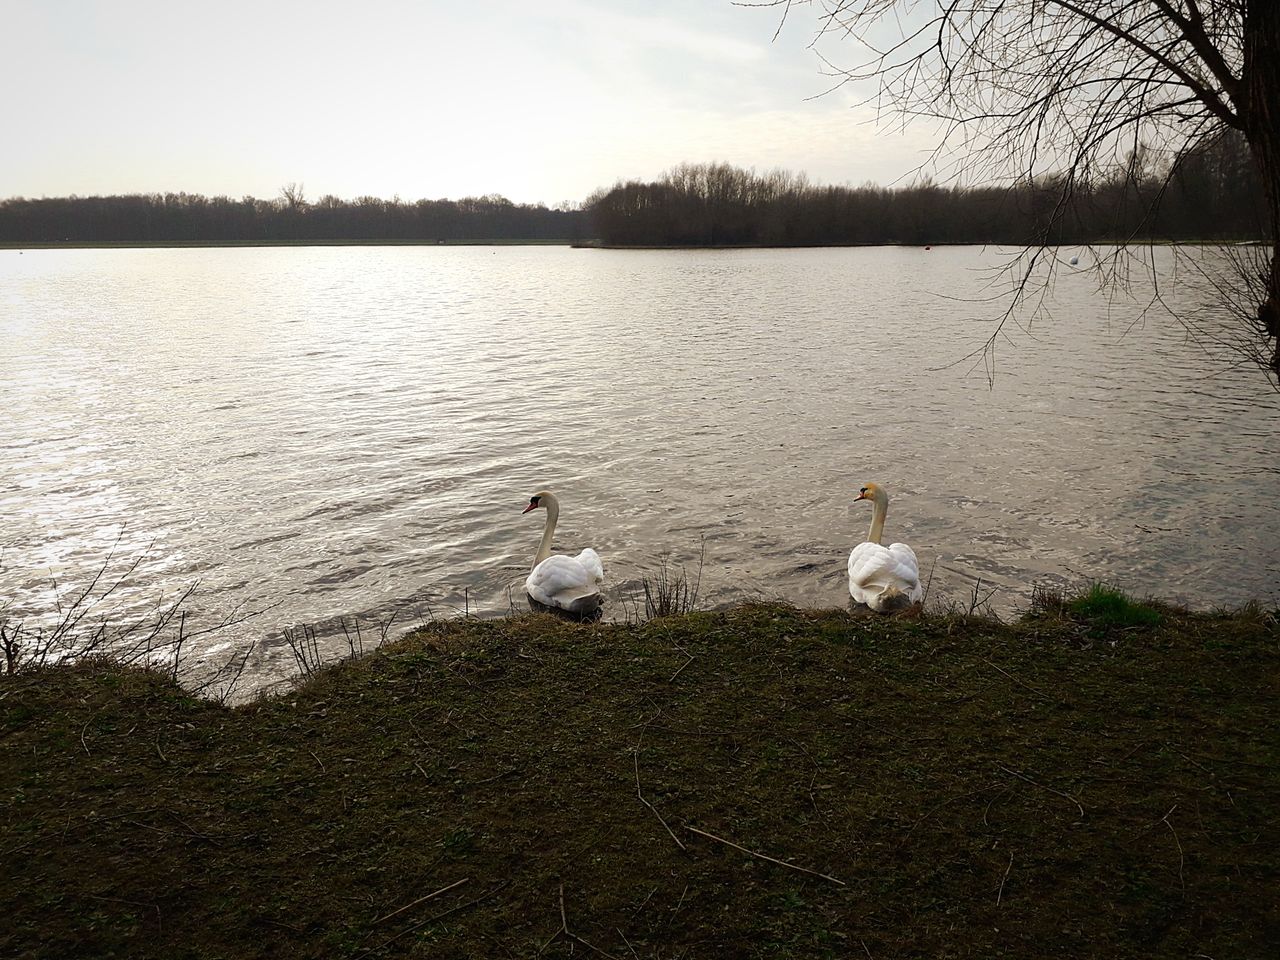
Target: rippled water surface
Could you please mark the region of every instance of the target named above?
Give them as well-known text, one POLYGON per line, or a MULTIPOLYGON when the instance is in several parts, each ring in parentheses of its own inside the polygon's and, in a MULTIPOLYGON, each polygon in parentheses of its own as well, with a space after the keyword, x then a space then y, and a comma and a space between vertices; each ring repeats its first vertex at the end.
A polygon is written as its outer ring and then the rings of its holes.
MULTIPOLYGON (((142 561, 102 610, 137 611, 198 581, 190 616, 207 624, 233 610, 276 606, 246 623, 193 640, 192 665, 259 640, 249 670, 259 684, 293 669, 281 628, 320 623, 322 637, 343 616, 413 623, 430 614, 506 612, 541 536, 542 514, 520 515, 532 491, 554 488, 564 505, 557 550, 594 546, 605 557, 611 613, 622 617, 638 580, 666 555, 695 569, 705 544, 701 591, 708 605, 756 595, 821 606, 846 603, 845 557, 866 534, 870 510, 852 500, 861 481, 878 480, 893 494, 886 534, 914 545, 937 597, 967 598, 976 580, 998 587, 993 603, 1007 613, 1024 604, 1033 584, 1098 578, 1199 606, 1277 599, 1280 538, 1280 399, 1261 375, 1217 343, 1212 323, 1197 336, 1155 311, 1138 326, 1141 300, 1105 298, 1087 271, 1061 272, 1052 291, 1050 316, 1000 342, 994 386, 963 357, 982 343, 1001 304, 974 304, 999 254, 979 248, 625 252, 544 247, 378 247, 346 248, 0 251, 0 592, 10 615, 34 624, 52 613, 54 578, 64 598, 97 570, 118 538, 115 563, 142 561)), ((1164 291, 1189 315, 1201 303, 1193 281, 1164 291)), ((1172 253, 1155 252, 1172 277, 1172 253)))

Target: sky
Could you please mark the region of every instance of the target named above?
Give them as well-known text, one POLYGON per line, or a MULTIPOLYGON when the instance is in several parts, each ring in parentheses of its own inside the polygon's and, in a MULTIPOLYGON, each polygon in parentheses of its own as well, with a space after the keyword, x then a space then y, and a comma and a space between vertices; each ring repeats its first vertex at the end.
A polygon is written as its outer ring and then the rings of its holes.
MULTIPOLYGON (((739 7, 726 0, 354 0, 219 0, 1 0, 0 198, 176 191, 274 198, 285 184, 302 184, 306 197, 451 198, 497 193, 520 203, 579 203, 595 190, 628 179, 652 180, 679 162, 727 162, 760 172, 783 167, 823 184, 897 183, 923 161, 932 142, 927 130, 877 122, 872 110, 857 103, 869 91, 835 90, 811 44, 818 24, 814 7, 793 9, 775 40, 782 10, 739 7)), ((838 62, 842 49, 824 41, 823 52, 838 62)))

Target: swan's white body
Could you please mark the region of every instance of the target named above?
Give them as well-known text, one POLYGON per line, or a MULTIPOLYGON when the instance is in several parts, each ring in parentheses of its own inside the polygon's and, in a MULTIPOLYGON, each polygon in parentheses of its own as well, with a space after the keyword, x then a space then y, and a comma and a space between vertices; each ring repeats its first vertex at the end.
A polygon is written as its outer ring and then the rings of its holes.
POLYGON ((541 561, 533 570, 526 581, 526 591, 540 603, 573 612, 579 612, 584 600, 595 599, 598 606, 599 589, 604 577, 601 559, 593 549, 587 548, 575 557, 563 555, 553 555, 541 561))
POLYGON ((913 550, 907 545, 895 542, 887 547, 868 541, 858 545, 851 552, 848 565, 850 594, 856 602, 862 603, 879 612, 916 602, 921 599, 923 589, 919 581, 918 562, 913 550))
POLYGON ((538 604, 581 616, 595 613, 601 605, 600 587, 605 576, 600 556, 591 548, 584 549, 575 557, 564 555, 551 555, 550 548, 559 512, 558 500, 549 492, 542 492, 532 497, 525 512, 541 507, 547 510, 547 519, 542 540, 535 556, 533 568, 525 583, 527 593, 538 604))
POLYGON ((907 606, 920 600, 923 594, 916 554, 907 544, 893 543, 886 547, 880 543, 888 502, 888 494, 874 484, 867 484, 857 499, 871 499, 873 503, 873 518, 867 541, 856 546, 850 553, 848 565, 850 595, 855 602, 864 604, 878 612, 885 612, 907 606))

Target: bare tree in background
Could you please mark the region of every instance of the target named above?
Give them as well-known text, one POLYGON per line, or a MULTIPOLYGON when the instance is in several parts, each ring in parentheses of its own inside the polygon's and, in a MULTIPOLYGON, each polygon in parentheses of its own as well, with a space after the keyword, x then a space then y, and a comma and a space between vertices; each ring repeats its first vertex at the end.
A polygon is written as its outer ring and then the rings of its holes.
POLYGON ((295 182, 291 182, 281 187, 279 201, 285 208, 295 211, 305 208, 307 204, 303 185, 295 182))
MULTIPOLYGON (((1270 372, 1280 375, 1280 0, 936 0, 762 0, 739 5, 783 8, 780 25, 801 5, 820 9, 816 41, 830 37, 861 49, 857 65, 840 67, 823 57, 838 85, 871 80, 879 85, 871 100, 883 111, 940 122, 944 135, 934 159, 956 153, 967 177, 1018 178, 1053 185, 1059 217, 1076 192, 1124 164, 1156 171, 1166 184, 1184 159, 1225 136, 1243 136, 1263 187, 1267 209, 1258 222, 1268 246, 1229 250, 1227 275, 1211 276, 1226 308, 1239 319, 1240 342, 1270 372)), ((1050 224, 1039 245, 1026 249, 1015 272, 1016 290, 1006 321, 1028 294, 1038 267, 1053 265, 1050 224)))

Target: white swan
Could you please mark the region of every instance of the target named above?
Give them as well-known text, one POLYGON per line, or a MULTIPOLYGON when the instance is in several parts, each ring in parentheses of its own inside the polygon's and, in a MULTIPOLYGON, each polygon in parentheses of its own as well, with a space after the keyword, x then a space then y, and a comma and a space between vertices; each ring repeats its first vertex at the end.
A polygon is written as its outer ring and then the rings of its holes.
POLYGON ((873 516, 867 540, 852 549, 848 562, 849 590, 852 598, 879 613, 903 608, 921 599, 924 591, 920 583, 917 556, 907 544, 899 543, 883 546, 881 540, 889 499, 887 492, 874 483, 866 483, 855 500, 872 500, 873 516))
POLYGON ((599 588, 604 578, 602 562, 597 553, 591 548, 584 549, 577 557, 551 554, 551 544, 559 513, 559 502, 551 492, 543 491, 532 496, 523 514, 539 508, 547 509, 547 517, 543 535, 534 559, 534 566, 526 581, 526 590, 531 599, 544 606, 559 609, 578 616, 589 616, 599 611, 602 604, 599 588))

